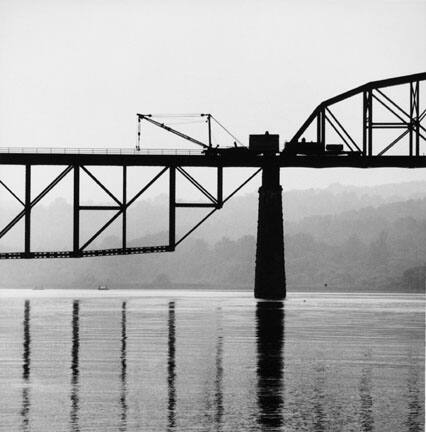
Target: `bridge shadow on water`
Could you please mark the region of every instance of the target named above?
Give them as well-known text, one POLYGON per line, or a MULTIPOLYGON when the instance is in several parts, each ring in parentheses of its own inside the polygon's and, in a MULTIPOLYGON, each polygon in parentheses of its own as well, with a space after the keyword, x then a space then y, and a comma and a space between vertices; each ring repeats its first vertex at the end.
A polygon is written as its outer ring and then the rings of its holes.
POLYGON ((284 342, 284 309, 283 302, 275 301, 259 301, 256 306, 256 336, 257 358, 257 393, 258 415, 258 424, 267 428, 280 428, 284 423, 283 413, 284 401, 283 395, 284 377, 284 360, 283 356, 284 342))
POLYGON ((175 302, 169 302, 168 307, 168 358, 167 371, 168 393, 168 430, 173 430, 176 425, 176 339, 175 306, 175 302))
MULTIPOLYGON (((268 302, 258 301, 256 308, 257 376, 257 409, 258 415, 257 422, 261 429, 269 430, 281 427, 284 423, 283 412, 284 401, 283 396, 283 370, 284 362, 283 358, 284 338, 284 310, 283 303, 278 301, 268 302)), ((168 309, 168 431, 176 430, 176 404, 177 400, 176 381, 177 376, 176 359, 176 321, 175 302, 169 302, 168 309)), ((224 396, 223 391, 224 369, 223 363, 224 347, 224 339, 221 326, 218 325, 215 346, 215 364, 213 408, 214 413, 211 418, 215 425, 215 430, 220 431, 224 428, 224 396)), ((216 309, 216 318, 220 319, 221 313, 221 308, 216 309)))
MULTIPOLYGON (((295 408, 309 423, 309 429, 302 430, 328 431, 330 415, 342 416, 340 413, 330 414, 340 403, 332 400, 329 395, 328 370, 326 363, 317 362, 313 368, 309 386, 310 394, 303 393, 303 407, 296 406, 290 388, 285 392, 285 380, 291 387, 293 377, 284 375, 289 368, 285 366, 285 340, 289 350, 285 329, 286 317, 284 301, 258 301, 255 306, 254 358, 255 370, 252 375, 243 378, 253 383, 254 393, 248 394, 249 401, 238 400, 236 408, 242 412, 248 407, 250 426, 263 431, 281 430, 292 425, 292 418, 286 418, 295 408)), ((167 329, 165 336, 165 362, 162 367, 166 393, 162 395, 165 409, 163 420, 167 431, 183 430, 188 421, 188 399, 196 412, 205 411, 201 420, 207 422, 209 430, 221 431, 229 429, 229 423, 235 421, 235 409, 231 407, 234 389, 231 375, 235 372, 224 355, 236 349, 231 340, 227 343, 222 307, 216 307, 212 314, 215 328, 205 342, 209 347, 205 359, 209 365, 200 364, 209 373, 203 377, 207 385, 201 400, 188 398, 188 393, 194 390, 186 381, 185 370, 188 353, 179 350, 179 343, 186 335, 177 331, 180 317, 179 303, 171 300, 166 306, 167 313, 162 325, 167 329)), ((129 409, 135 402, 133 390, 134 378, 129 376, 128 356, 129 352, 129 334, 133 336, 133 320, 130 333, 128 321, 130 312, 127 301, 120 301, 120 306, 111 311, 115 319, 116 336, 118 344, 111 364, 117 378, 115 384, 105 377, 105 392, 114 387, 115 408, 106 414, 109 421, 113 422, 121 432, 135 430, 134 411, 129 409)), ((91 395, 82 387, 81 362, 81 312, 82 302, 74 299, 71 310, 71 320, 67 325, 71 335, 68 369, 70 376, 70 385, 67 391, 70 410, 68 420, 70 430, 77 432, 86 428, 82 424, 88 421, 87 415, 81 416, 81 411, 87 412, 87 408, 81 402, 81 395, 85 401, 91 395)), ((31 377, 34 366, 31 362, 32 347, 39 333, 31 333, 31 303, 27 299, 24 303, 22 357, 22 397, 20 413, 22 431, 31 431, 36 414, 32 413, 31 399, 36 397, 37 387, 31 388, 31 377)), ((359 404, 356 410, 359 429, 366 432, 376 430, 375 418, 373 374, 371 354, 369 350, 365 355, 358 379, 357 389, 359 404)), ((421 413, 421 393, 418 387, 419 373, 414 364, 408 371, 407 386, 408 415, 405 424, 409 432, 422 430, 418 419, 421 413)), ((145 397, 157 389, 145 388, 145 397)), ((240 355, 237 361, 245 361, 240 355)), ((298 372, 292 369, 293 374, 298 372)))
POLYGON ((128 409, 127 398, 127 308, 127 302, 123 301, 121 307, 121 341, 120 360, 120 364, 121 368, 120 373, 121 388, 120 393, 120 420, 119 431, 123 432, 127 430, 127 413, 128 409))
POLYGON ((80 375, 79 367, 80 345, 80 304, 78 300, 73 301, 72 318, 72 338, 71 361, 71 389, 70 398, 71 402, 70 423, 73 431, 77 432, 80 431, 79 422, 79 373, 80 375))
MULTIPOLYGON (((282 409, 283 405, 283 357, 284 335, 284 310, 281 302, 258 302, 256 309, 257 373, 257 389, 258 423, 267 427, 280 427, 283 423, 282 409)), ((79 300, 74 300, 72 304, 71 324, 70 389, 69 395, 70 405, 69 424, 71 430, 77 432, 81 430, 80 421, 80 386, 81 352, 80 311, 81 305, 79 300)), ((168 391, 167 400, 167 430, 176 430, 177 404, 178 396, 177 392, 176 329, 176 305, 172 300, 168 304, 167 369, 167 385, 168 391)), ((26 300, 24 305, 22 375, 23 382, 21 415, 22 421, 22 430, 31 431, 30 418, 31 398, 29 385, 31 368, 31 360, 30 301, 26 300)), ((214 411, 212 418, 216 426, 216 430, 221 430, 224 426, 224 396, 223 391, 224 369, 223 359, 224 351, 224 337, 219 323, 215 340, 214 357, 214 387, 213 391, 214 411)), ((120 408, 119 431, 127 431, 128 402, 127 397, 128 390, 127 375, 127 302, 123 301, 121 305, 120 364, 120 408)), ((216 312, 219 317, 222 312, 220 306, 216 312)))
POLYGON ((31 351, 30 317, 31 310, 30 301, 26 300, 24 305, 23 336, 23 354, 22 377, 24 385, 22 391, 22 406, 21 410, 22 424, 22 431, 30 431, 29 417, 30 409, 30 385, 29 387, 30 379, 31 351))

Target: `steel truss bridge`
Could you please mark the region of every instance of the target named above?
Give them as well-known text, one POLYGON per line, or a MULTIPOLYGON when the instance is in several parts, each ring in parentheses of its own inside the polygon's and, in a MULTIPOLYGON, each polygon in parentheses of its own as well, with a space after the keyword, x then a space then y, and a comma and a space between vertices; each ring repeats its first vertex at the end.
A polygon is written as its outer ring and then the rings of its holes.
POLYGON ((337 167, 370 168, 390 167, 413 168, 426 167, 426 130, 425 125, 426 109, 421 107, 420 90, 426 79, 426 72, 411 75, 371 82, 329 99, 318 105, 289 142, 291 146, 274 153, 257 153, 243 146, 224 148, 212 146, 211 123, 213 116, 204 113, 208 127, 208 138, 206 142, 198 140, 160 122, 154 116, 138 114, 139 138, 142 122, 149 122, 181 138, 198 145, 202 149, 180 150, 127 149, 16 148, 0 148, 0 165, 25 166, 25 191, 22 197, 0 177, 0 187, 6 189, 23 208, 4 227, 0 227, 0 240, 19 222, 24 220, 24 250, 17 252, 0 252, 0 259, 41 258, 70 258, 135 254, 172 251, 189 235, 221 207, 247 183, 268 166, 283 167, 333 168, 337 167), (31 246, 31 213, 34 207, 67 176, 73 176, 73 249, 66 251, 32 251, 31 246), (168 175, 169 193, 169 234, 168 245, 129 247, 127 243, 127 211, 159 178, 168 175), (362 138, 358 140, 350 134, 344 120, 340 119, 333 110, 338 104, 359 97, 363 100, 358 110, 362 115, 362 138), (82 205, 80 201, 80 178, 83 171, 115 202, 110 206, 82 205), (80 212, 114 210, 115 214, 85 242, 80 241, 80 212), (133 196, 128 196, 127 179, 127 169, 134 166, 150 166, 159 167, 161 171, 133 196), (180 238, 176 238, 176 211, 180 208, 206 208, 211 210, 196 225, 180 238), (116 196, 91 171, 91 166, 122 166, 122 192, 120 197, 116 196), (63 166, 63 170, 34 198, 31 193, 32 179, 32 167, 41 165, 50 166, 63 166), (250 167, 258 169, 229 195, 225 197, 223 193, 223 170, 229 167, 250 167), (90 245, 119 217, 122 223, 121 247, 112 249, 89 249, 90 245), (176 197, 176 175, 184 177, 205 196, 208 202, 177 202, 176 197), (211 167, 216 169, 216 189, 213 195, 187 171, 186 167, 211 167), (398 135, 387 142, 375 136, 376 129, 389 130, 398 129, 398 135), (336 142, 329 139, 329 130, 339 137, 343 151, 327 151, 327 145, 336 142), (312 148, 319 151, 300 151, 306 143, 305 135, 310 128, 315 129, 315 140, 310 142, 312 148), (393 87, 402 88, 405 95, 404 101, 398 100, 387 93, 393 87), (392 117, 392 121, 380 119, 375 111, 378 105, 392 117), (397 148, 399 153, 391 155, 391 150, 397 148))

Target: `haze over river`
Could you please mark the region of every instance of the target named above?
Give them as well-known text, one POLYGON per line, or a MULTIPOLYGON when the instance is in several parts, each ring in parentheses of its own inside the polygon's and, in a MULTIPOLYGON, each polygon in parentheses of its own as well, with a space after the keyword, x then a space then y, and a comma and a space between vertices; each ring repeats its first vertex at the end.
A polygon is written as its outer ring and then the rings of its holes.
POLYGON ((251 292, 173 291, 8 290, 0 290, 0 431, 19 431, 297 431, 424 431, 425 295, 368 294, 290 293, 285 302, 257 302, 251 292))

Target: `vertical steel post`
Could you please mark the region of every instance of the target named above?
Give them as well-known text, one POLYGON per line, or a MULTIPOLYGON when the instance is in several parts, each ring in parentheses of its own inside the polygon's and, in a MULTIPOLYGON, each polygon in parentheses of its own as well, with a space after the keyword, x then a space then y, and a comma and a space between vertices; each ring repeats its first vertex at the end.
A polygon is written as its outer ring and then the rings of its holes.
POLYGON ((122 246, 123 252, 124 252, 127 246, 127 236, 126 238, 127 230, 127 166, 123 165, 123 181, 122 187, 123 185, 122 196, 122 246))
POLYGON ((373 101, 372 94, 372 90, 368 90, 368 99, 367 103, 368 115, 367 122, 368 120, 368 127, 367 131, 368 139, 368 156, 373 156, 373 139, 372 135, 373 127, 373 107, 372 103, 373 101))
POLYGON ((208 130, 208 144, 210 148, 212 146, 211 129, 211 114, 207 114, 208 130))
POLYGON ((25 170, 25 254, 28 258, 30 254, 31 230, 31 165, 26 163, 25 170))
POLYGON ((169 247, 171 251, 175 251, 176 235, 176 168, 171 166, 169 169, 169 247))
POLYGON ((79 239, 80 217, 80 182, 79 169, 80 169, 79 165, 74 165, 74 180, 73 185, 74 183, 73 192, 74 193, 73 200, 73 252, 75 256, 79 256, 79 239))
POLYGON ((415 154, 416 156, 420 156, 420 106, 420 92, 419 81, 417 81, 415 85, 416 85, 415 90, 415 94, 416 94, 414 111, 415 119, 415 154))
POLYGON ((415 98, 413 82, 410 82, 409 87, 410 96, 409 101, 409 121, 408 125, 409 133, 409 156, 413 156, 413 134, 415 121, 414 118, 414 110, 415 98))
POLYGON ((363 92, 363 132, 363 156, 373 156, 372 143, 372 90, 367 90, 363 92))
POLYGON ((217 208, 222 208, 223 204, 223 167, 218 165, 217 170, 217 199, 218 205, 217 203, 217 208))
POLYGON ((325 110, 323 107, 319 113, 318 112, 317 119, 317 142, 321 144, 323 146, 325 146, 325 118, 325 110))
POLYGON ((320 143, 321 141, 321 115, 320 111, 317 115, 316 120, 317 118, 317 142, 320 143))
POLYGON ((136 151, 140 151, 141 137, 141 119, 139 115, 137 117, 138 121, 137 130, 137 138, 136 147, 136 151))
POLYGON ((363 152, 363 156, 367 156, 368 148, 368 144, 367 123, 368 101, 367 91, 363 91, 363 105, 362 126, 362 132, 363 152))

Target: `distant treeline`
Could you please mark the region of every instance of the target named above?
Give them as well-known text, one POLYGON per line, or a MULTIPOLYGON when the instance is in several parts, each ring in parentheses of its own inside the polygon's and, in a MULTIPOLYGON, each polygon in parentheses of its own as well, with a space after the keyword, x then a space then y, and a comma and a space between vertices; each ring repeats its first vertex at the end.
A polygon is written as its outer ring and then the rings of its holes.
MULTIPOLYGON (((288 289, 320 289, 327 283, 327 289, 340 289, 410 291, 423 291, 425 287, 426 261, 426 219, 419 221, 405 217, 382 225, 369 241, 362 240, 356 232, 358 228, 357 222, 342 240, 343 235, 326 237, 330 229, 323 218, 311 218, 311 223, 318 227, 317 236, 303 232, 285 235, 285 251, 288 289)), ((203 239, 189 239, 173 253, 152 255, 98 258, 79 260, 24 261, 0 262, 2 286, 18 285, 54 285, 92 287, 102 284, 126 286, 154 282, 165 285, 169 282, 210 284, 227 287, 251 288, 253 284, 256 238, 251 235, 234 240, 223 238, 212 246, 203 239)), ((155 235, 137 240, 133 244, 142 244, 155 241, 155 235)), ((336 227, 346 223, 346 219, 342 216, 332 218, 336 227)), ((369 213, 361 212, 359 223, 367 222, 369 213)), ((159 232, 159 239, 164 236, 159 232)))
MULTIPOLYGON (((395 195, 387 202, 354 209, 352 205, 340 205, 348 200, 342 196, 336 198, 341 210, 338 214, 328 214, 312 215, 312 209, 320 206, 308 199, 302 200, 303 193, 308 198, 326 199, 331 202, 332 191, 297 191, 298 207, 304 206, 307 210, 299 213, 299 217, 285 222, 285 249, 287 280, 289 289, 351 289, 372 291, 381 290, 420 292, 425 291, 426 257, 426 197, 395 202, 395 195)), ((233 221, 227 225, 212 223, 203 231, 196 232, 179 246, 175 252, 151 255, 97 258, 77 260, 0 261, 0 285, 5 287, 12 286, 32 286, 96 287, 100 285, 136 287, 152 283, 159 286, 171 286, 175 283, 202 284, 207 287, 240 288, 253 289, 256 240, 253 223, 241 209, 233 209, 233 221), (231 229, 233 224, 241 235, 237 236, 222 235, 231 229), (213 232, 217 241, 211 242, 213 232)), ((145 235, 131 241, 129 245, 163 244, 167 234, 164 230, 155 234, 145 235)), ((113 234, 98 243, 96 247, 113 247, 120 240, 113 234)), ((256 207, 251 210, 250 217, 256 220, 256 207)), ((285 204, 295 209, 296 205, 288 202, 288 196, 285 204)))

